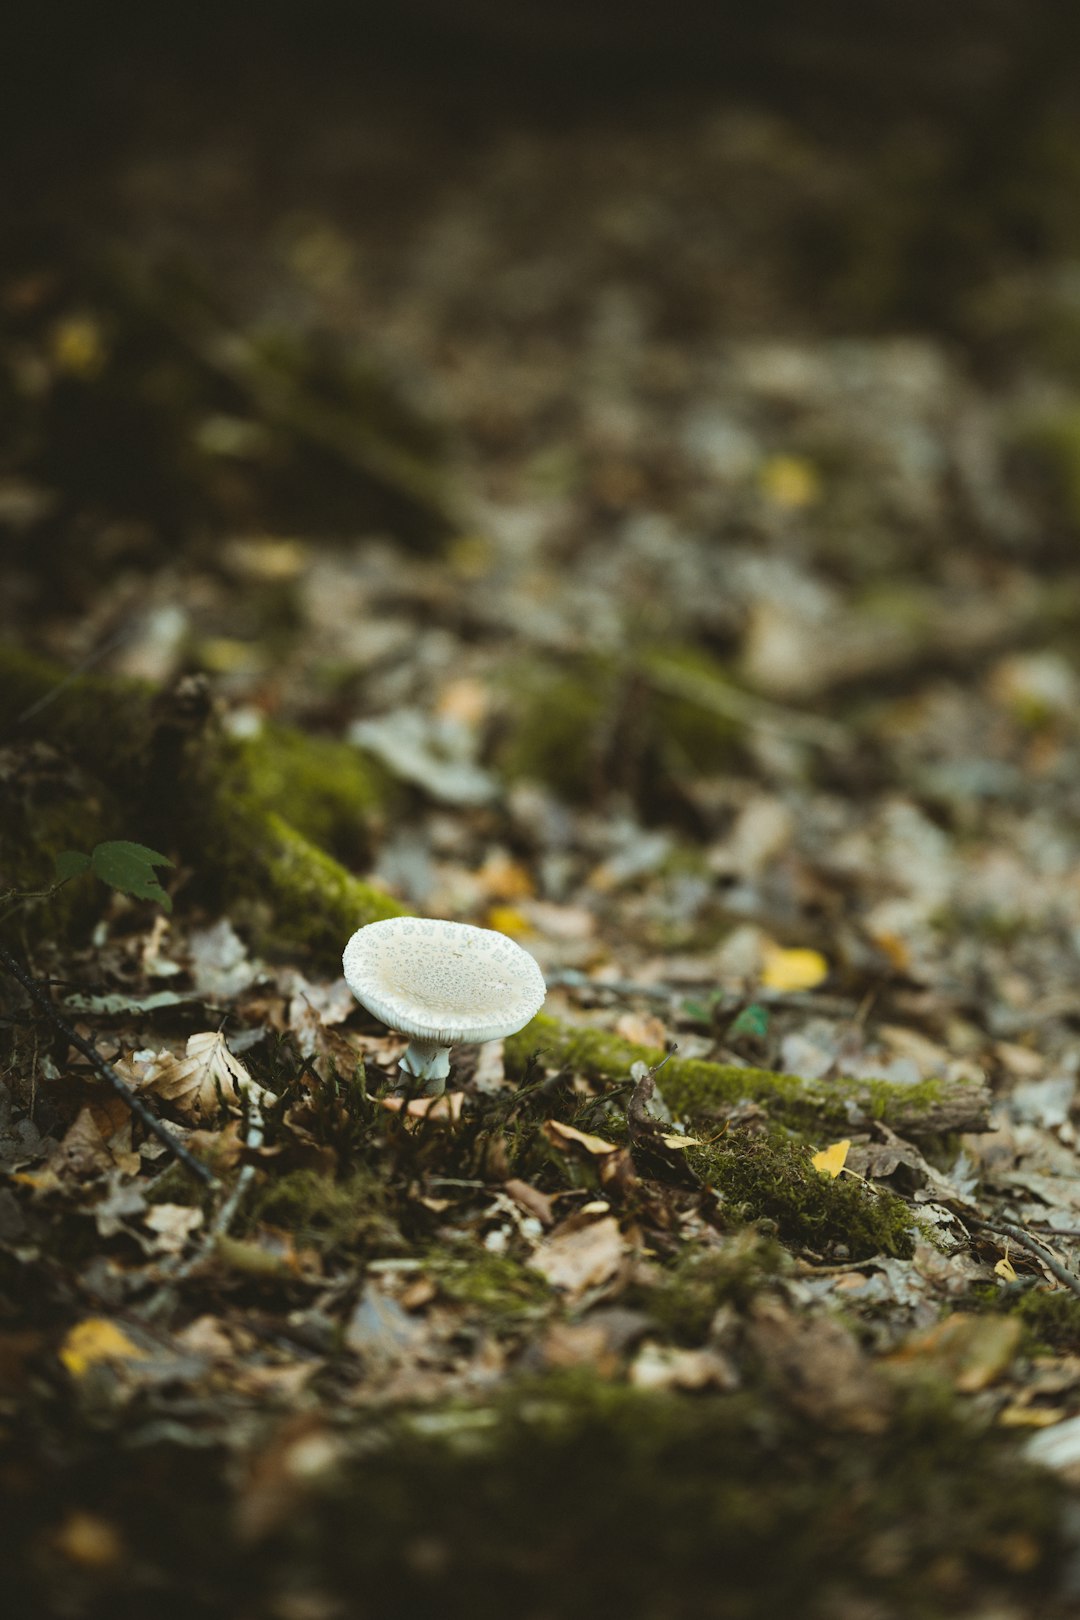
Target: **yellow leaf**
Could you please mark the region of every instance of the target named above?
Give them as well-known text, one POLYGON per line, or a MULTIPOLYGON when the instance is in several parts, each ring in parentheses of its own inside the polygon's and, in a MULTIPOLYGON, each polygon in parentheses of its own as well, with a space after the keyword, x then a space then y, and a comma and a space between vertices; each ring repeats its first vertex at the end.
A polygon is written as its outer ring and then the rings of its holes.
POLYGON ((778 454, 769 457, 762 465, 760 473, 761 486, 767 497, 780 507, 789 510, 799 510, 813 504, 821 496, 821 478, 815 466, 804 457, 787 454, 778 454))
POLYGON ((70 1514, 56 1533, 55 1544, 60 1554, 70 1562, 88 1570, 105 1570, 119 1563, 124 1554, 124 1545, 116 1528, 109 1522, 91 1513, 77 1510, 70 1514))
POLYGON ((100 372, 106 360, 106 350, 101 329, 91 317, 83 315, 72 315, 58 322, 51 335, 52 355, 58 369, 69 374, 85 378, 92 378, 100 372))
POLYGON ((994 1264, 994 1273, 1008 1282, 1014 1282, 1018 1280, 1017 1274, 1007 1255, 994 1264))
POLYGON ((488 909, 486 920, 487 926, 501 933, 514 937, 526 936, 534 931, 531 924, 521 911, 515 907, 507 905, 496 905, 488 909))
POLYGON ((785 949, 777 946, 767 946, 764 952, 761 982, 764 987, 781 992, 794 992, 813 988, 828 976, 829 966, 826 960, 819 952, 804 948, 785 949))
POLYGON ((136 1344, 113 1322, 106 1318, 90 1317, 75 1325, 68 1334, 59 1352, 60 1361, 74 1378, 82 1378, 96 1363, 127 1359, 146 1359, 146 1352, 136 1344))
POLYGON ((848 1139, 844 1139, 814 1154, 812 1160, 813 1166, 833 1179, 837 1178, 844 1167, 852 1142, 848 1139))

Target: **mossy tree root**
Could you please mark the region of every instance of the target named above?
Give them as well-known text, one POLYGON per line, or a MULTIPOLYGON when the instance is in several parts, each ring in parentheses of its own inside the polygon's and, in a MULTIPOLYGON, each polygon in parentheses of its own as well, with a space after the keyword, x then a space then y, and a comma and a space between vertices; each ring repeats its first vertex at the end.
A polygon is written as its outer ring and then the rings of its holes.
MULTIPOLYGON (((84 846, 104 836, 130 837, 170 851, 190 870, 193 889, 207 903, 229 908, 249 924, 260 947, 302 948, 324 963, 339 962, 342 943, 358 926, 403 912, 394 899, 350 871, 322 845, 349 841, 362 859, 365 827, 386 804, 390 787, 355 749, 275 728, 259 739, 241 743, 224 735, 213 721, 208 700, 197 684, 161 698, 149 687, 123 679, 86 677, 65 681, 62 671, 10 648, 0 647, 0 714, 8 720, 6 741, 51 744, 102 788, 117 822, 106 830, 99 814, 88 815, 84 846)), ((5 877, 26 889, 49 882, 55 852, 80 843, 79 826, 68 816, 61 844, 48 818, 30 826, 23 815, 13 836, 4 825, 5 877)), ((56 913, 19 914, 29 936, 41 923, 53 930, 56 913)))
MULTIPOLYGON (((817 1081, 771 1070, 669 1057, 657 1081, 665 1100, 674 1113, 685 1117, 721 1115, 743 1100, 759 1102, 772 1118, 802 1130, 812 1125, 818 1136, 824 1129, 849 1130, 881 1120, 910 1137, 932 1137, 956 1131, 977 1131, 987 1129, 990 1099, 985 1085, 938 1078, 907 1086, 879 1079, 840 1078, 817 1081)), ((541 1013, 505 1044, 506 1059, 509 1070, 519 1076, 535 1053, 549 1067, 568 1067, 599 1081, 615 1082, 628 1078, 633 1063, 642 1062, 652 1068, 664 1061, 663 1051, 634 1043, 595 1027, 577 1026, 541 1013)))

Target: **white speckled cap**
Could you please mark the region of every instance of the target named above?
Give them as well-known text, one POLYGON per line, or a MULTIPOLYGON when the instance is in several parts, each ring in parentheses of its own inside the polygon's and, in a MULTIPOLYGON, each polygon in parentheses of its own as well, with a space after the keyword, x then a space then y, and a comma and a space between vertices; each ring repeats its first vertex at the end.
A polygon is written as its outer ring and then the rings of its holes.
POLYGON ((446 1046, 499 1039, 520 1030, 541 1007, 547 990, 537 962, 509 937, 498 932, 448 921, 414 918, 393 918, 363 926, 350 939, 343 955, 343 973, 355 997, 388 1027, 412 1037, 446 1046))

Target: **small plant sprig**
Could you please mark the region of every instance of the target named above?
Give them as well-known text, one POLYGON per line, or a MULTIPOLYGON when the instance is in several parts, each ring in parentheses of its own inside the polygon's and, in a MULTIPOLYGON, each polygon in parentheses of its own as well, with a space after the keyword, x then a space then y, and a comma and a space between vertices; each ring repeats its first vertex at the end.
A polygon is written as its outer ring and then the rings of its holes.
POLYGON ((140 844, 123 839, 98 843, 89 854, 73 850, 64 851, 54 856, 56 879, 48 888, 32 891, 10 890, 0 896, 0 922, 21 906, 33 900, 51 898, 69 882, 89 871, 112 888, 137 898, 155 900, 169 913, 172 909, 172 901, 158 879, 156 868, 174 864, 168 857, 140 844))
POLYGON ((122 840, 98 843, 89 855, 71 850, 60 853, 54 859, 58 879, 61 884, 88 871, 113 888, 137 898, 157 900, 168 913, 172 911, 172 901, 158 880, 155 868, 174 864, 169 858, 141 844, 122 840))

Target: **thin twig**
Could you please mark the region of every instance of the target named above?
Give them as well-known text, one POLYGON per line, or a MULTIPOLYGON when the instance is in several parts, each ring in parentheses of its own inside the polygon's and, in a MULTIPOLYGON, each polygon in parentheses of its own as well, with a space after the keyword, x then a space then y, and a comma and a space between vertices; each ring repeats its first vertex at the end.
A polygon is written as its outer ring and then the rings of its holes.
POLYGON ((101 1055, 93 1044, 80 1035, 56 1010, 47 994, 30 973, 6 948, 0 945, 0 962, 22 986, 59 1032, 87 1059, 98 1074, 153 1136, 163 1144, 171 1156, 205 1185, 215 1187, 218 1179, 173 1134, 101 1055))
MULTIPOLYGON (((225 1236, 254 1177, 256 1167, 250 1163, 243 1166, 232 1189, 222 1203, 207 1232, 204 1240, 190 1257, 178 1267, 169 1280, 173 1283, 186 1280, 213 1251, 221 1238, 225 1236)), ((261 1146, 264 1139, 264 1121, 259 1101, 254 1096, 248 1095, 249 1119, 245 1140, 246 1149, 253 1150, 261 1146)))
POLYGON ((1080 1297, 1080 1278, 1050 1253, 1048 1249, 1025 1229, 1007 1221, 989 1221, 971 1215, 964 1211, 962 1220, 977 1227, 1004 1235, 1036 1257, 1064 1287, 1080 1297))
POLYGON ((130 638, 133 626, 127 625, 72 667, 56 684, 19 714, 14 721, 15 726, 24 724, 53 702, 88 669, 130 638))

